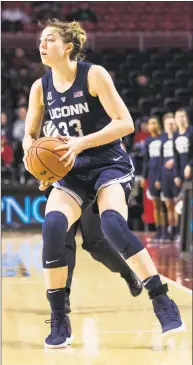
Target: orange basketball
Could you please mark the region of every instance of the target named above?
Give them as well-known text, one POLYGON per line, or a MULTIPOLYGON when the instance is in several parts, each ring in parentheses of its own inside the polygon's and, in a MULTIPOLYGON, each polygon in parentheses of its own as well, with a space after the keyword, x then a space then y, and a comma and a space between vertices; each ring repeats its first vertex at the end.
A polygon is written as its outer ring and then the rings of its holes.
POLYGON ((65 153, 65 150, 59 151, 54 151, 55 147, 56 147, 62 144, 62 141, 54 137, 42 137, 37 140, 31 147, 28 152, 27 161, 28 168, 30 173, 39 180, 46 182, 52 183, 64 177, 70 170, 71 166, 64 167, 65 161, 59 162, 59 158, 65 153))

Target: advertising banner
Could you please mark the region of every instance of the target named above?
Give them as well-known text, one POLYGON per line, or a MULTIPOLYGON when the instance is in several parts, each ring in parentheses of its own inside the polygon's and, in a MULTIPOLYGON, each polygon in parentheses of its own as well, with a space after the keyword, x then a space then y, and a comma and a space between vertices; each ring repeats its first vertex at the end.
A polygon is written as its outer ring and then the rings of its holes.
POLYGON ((2 188, 2 195, 1 216, 2 228, 3 230, 16 229, 23 229, 40 228, 44 220, 44 216, 46 200, 45 196, 38 190, 38 187, 32 186, 7 186, 2 188))

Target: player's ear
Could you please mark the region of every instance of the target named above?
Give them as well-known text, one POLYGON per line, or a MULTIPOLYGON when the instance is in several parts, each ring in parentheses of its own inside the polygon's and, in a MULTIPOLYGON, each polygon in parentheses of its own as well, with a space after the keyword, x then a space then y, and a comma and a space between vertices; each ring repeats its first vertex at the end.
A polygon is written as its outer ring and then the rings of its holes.
POLYGON ((70 53, 73 49, 74 47, 72 42, 68 43, 65 47, 65 53, 67 50, 67 53, 70 53))

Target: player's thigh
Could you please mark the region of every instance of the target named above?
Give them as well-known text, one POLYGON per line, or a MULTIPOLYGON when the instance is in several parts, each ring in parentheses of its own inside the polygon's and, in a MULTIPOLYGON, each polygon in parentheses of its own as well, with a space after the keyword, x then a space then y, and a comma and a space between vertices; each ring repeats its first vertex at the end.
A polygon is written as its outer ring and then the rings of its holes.
POLYGON ((125 194, 123 187, 119 184, 113 184, 103 188, 99 191, 97 201, 99 209, 100 217, 104 210, 114 210, 121 214, 127 221, 128 217, 128 206, 126 201, 125 194))
POLYGON ((164 201, 167 209, 169 210, 174 209, 175 203, 174 205, 174 200, 172 199, 167 199, 164 201))
POLYGON ((161 204, 161 200, 160 196, 156 197, 154 196, 152 199, 153 207, 157 209, 159 208, 161 204))
POLYGON ((50 193, 46 206, 45 214, 47 214, 52 211, 59 211, 65 215, 67 217, 68 221, 68 231, 72 225, 73 224, 78 220, 81 214, 81 209, 77 202, 68 194, 64 191, 55 188, 54 187, 50 193))

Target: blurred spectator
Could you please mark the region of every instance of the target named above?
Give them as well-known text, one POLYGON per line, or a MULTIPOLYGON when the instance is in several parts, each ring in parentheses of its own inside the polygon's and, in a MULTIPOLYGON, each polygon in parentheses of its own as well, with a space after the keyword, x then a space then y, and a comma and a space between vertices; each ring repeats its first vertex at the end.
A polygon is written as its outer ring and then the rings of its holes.
POLYGON ((60 18, 61 16, 61 2, 51 1, 47 2, 41 1, 32 1, 31 4, 33 9, 32 18, 32 22, 36 24, 37 24, 37 21, 43 21, 43 20, 56 17, 56 18, 60 18))
POLYGON ((25 54, 25 51, 21 48, 16 48, 15 51, 15 53, 12 59, 12 65, 13 69, 18 69, 27 67, 28 69, 28 63, 27 58, 25 54))
POLYGON ((1 160, 2 168, 10 166, 13 160, 13 150, 11 144, 12 139, 11 134, 11 130, 8 122, 8 118, 7 113, 3 112, 1 112, 1 160))
POLYGON ((20 106, 18 110, 18 119, 14 122, 13 129, 13 138, 16 140, 20 142, 22 142, 24 136, 25 130, 25 121, 27 112, 27 108, 24 106, 20 106))
POLYGON ((98 21, 96 14, 90 9, 88 4, 81 2, 80 2, 77 10, 68 14, 67 13, 66 20, 69 21, 74 21, 72 20, 88 22, 97 23, 98 21))
POLYGON ((2 135, 1 136, 1 163, 3 167, 6 166, 10 166, 13 160, 13 150, 12 146, 8 143, 6 136, 2 135))
POLYGON ((25 93, 20 93, 18 97, 17 103, 17 107, 24 106, 24 105, 27 106, 28 102, 28 98, 25 93))
POLYGON ((11 144, 12 140, 12 128, 9 122, 8 121, 8 116, 6 112, 1 112, 1 136, 4 136, 5 137, 7 142, 10 144, 11 144))
POLYGON ((4 2, 4 8, 2 11, 2 31, 9 32, 13 32, 22 31, 23 29, 23 25, 30 22, 30 19, 28 15, 18 7, 12 6, 14 5, 10 2, 4 2))
POLYGON ((133 143, 134 145, 132 146, 136 149, 143 149, 144 145, 144 143, 145 139, 149 136, 148 127, 147 121, 144 119, 143 118, 139 125, 139 130, 134 136, 133 143))
POLYGON ((148 85, 148 80, 147 76, 143 75, 139 75, 136 77, 136 81, 139 86, 144 86, 148 85))
POLYGON ((135 82, 133 86, 133 90, 134 90, 136 95, 139 97, 143 97, 143 96, 147 97, 148 95, 152 93, 152 86, 149 79, 146 75, 142 74, 140 74, 136 76, 135 82))
POLYGON ((21 180, 21 177, 23 173, 23 156, 22 141, 24 136, 25 128, 25 121, 27 112, 27 108, 24 106, 20 106, 17 113, 18 115, 18 119, 14 122, 13 127, 14 148, 14 160, 13 164, 14 170, 14 180, 18 182, 21 180))

